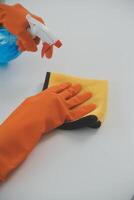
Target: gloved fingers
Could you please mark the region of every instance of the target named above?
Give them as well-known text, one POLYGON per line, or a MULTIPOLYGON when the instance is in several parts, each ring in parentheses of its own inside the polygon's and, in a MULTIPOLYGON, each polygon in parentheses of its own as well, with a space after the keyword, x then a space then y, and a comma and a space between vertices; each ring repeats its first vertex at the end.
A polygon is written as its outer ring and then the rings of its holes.
POLYGON ((0 3, 0 11, 4 10, 4 11, 11 7, 12 6, 2 3, 0 3))
POLYGON ((59 93, 66 89, 72 85, 70 82, 66 82, 61 84, 48 88, 47 90, 57 93, 59 93))
POLYGON ((73 110, 72 110, 70 114, 71 114, 71 116, 69 120, 73 121, 79 119, 89 113, 96 109, 96 105, 92 103, 92 104, 87 105, 77 108, 73 110))
POLYGON ((76 84, 72 86, 67 89, 59 94, 63 99, 67 100, 72 97, 79 93, 81 89, 81 85, 80 84, 76 84))
POLYGON ((45 42, 43 45, 41 55, 41 57, 44 57, 45 54, 47 58, 51 58, 52 57, 53 49, 53 45, 49 45, 49 44, 45 42))
POLYGON ((67 101, 67 105, 69 109, 74 108, 74 107, 79 105, 83 103, 92 97, 92 93, 88 92, 84 93, 80 95, 77 95, 67 101))
POLYGON ((6 14, 6 10, 8 6, 8 5, 1 3, 0 4, 0 23, 2 24, 4 22, 4 18, 6 14))
MULTIPOLYGON (((26 50, 22 42, 20 42, 22 41, 18 39, 16 42, 16 43, 19 47, 19 49, 21 52, 26 51, 26 50)), ((36 36, 33 40, 35 41, 36 45, 38 45, 40 41, 41 40, 37 37, 36 36)))
POLYGON ((43 57, 48 49, 50 48, 50 45, 48 43, 44 42, 43 45, 41 53, 41 57, 43 57))
POLYGON ((40 38, 36 37, 35 36, 34 40, 37 46, 40 42, 40 38))
POLYGON ((33 51, 33 52, 37 50, 37 47, 35 42, 34 39, 33 39, 31 34, 26 30, 22 33, 24 34, 19 35, 19 39, 24 47, 25 49, 25 50, 29 51, 33 51))
POLYGON ((49 59, 52 57, 53 51, 53 45, 51 45, 49 49, 45 52, 46 57, 49 59))
POLYGON ((5 11, 1 11, 1 8, 0 10, 0 23, 3 24, 4 22, 4 18, 6 14, 6 12, 5 11))
POLYGON ((18 44, 19 51, 23 52, 24 51, 26 50, 23 45, 21 41, 21 40, 18 39, 16 42, 17 46, 18 44))
POLYGON ((24 10, 27 14, 28 13, 30 12, 20 4, 18 3, 17 3, 14 5, 12 6, 16 8, 18 9, 19 9, 19 10, 24 12, 24 10))

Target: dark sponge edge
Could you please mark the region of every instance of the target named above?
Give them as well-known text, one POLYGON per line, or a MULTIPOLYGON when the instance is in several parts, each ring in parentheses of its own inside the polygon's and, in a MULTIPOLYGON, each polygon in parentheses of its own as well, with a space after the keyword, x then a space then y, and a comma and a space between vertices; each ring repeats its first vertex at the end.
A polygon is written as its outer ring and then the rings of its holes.
POLYGON ((91 115, 84 117, 78 120, 71 122, 64 123, 64 124, 59 127, 58 128, 66 130, 70 130, 82 128, 87 127, 93 128, 95 129, 100 127, 101 125, 101 123, 95 115, 91 115))
POLYGON ((42 91, 43 90, 44 90, 48 88, 50 76, 52 74, 49 72, 46 73, 45 81, 43 87, 42 91))

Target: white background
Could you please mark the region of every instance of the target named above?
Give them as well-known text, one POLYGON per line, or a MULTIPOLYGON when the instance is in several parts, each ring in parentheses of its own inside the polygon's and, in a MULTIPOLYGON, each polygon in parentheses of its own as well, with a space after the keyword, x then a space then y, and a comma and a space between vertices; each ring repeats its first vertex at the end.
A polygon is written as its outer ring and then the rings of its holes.
MULTIPOLYGON (((58 33, 63 43, 62 49, 55 49, 53 59, 49 60, 40 58, 40 50, 36 53, 24 53, 6 68, 0 68, 0 118, 1 122, 6 118, 25 97, 35 94, 41 90, 45 77, 46 71, 53 71, 66 73, 85 77, 109 80, 109 106, 105 122, 99 130, 85 129, 74 131, 66 131, 56 130, 48 136, 44 137, 28 158, 3 185, 0 186, 0 200, 64 200, 130 200, 134 192, 134 132, 133 128, 134 96, 134 28, 134 0, 117 0, 113 1, 95 0, 40 0, 36 1, 30 0, 19 0, 22 4, 34 13, 43 17, 51 29, 58 33)), ((8 2, 13 3, 18 1, 9 0, 8 2)))

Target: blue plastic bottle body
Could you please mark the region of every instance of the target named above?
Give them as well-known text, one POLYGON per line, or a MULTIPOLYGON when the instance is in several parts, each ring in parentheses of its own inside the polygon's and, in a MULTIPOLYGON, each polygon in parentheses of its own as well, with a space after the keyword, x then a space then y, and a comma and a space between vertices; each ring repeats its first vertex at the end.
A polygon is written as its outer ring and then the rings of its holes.
POLYGON ((16 44, 17 37, 13 35, 5 28, 1 26, 0 27, 0 64, 6 64, 12 60, 16 58, 20 55, 20 51, 18 50, 18 46, 16 44))

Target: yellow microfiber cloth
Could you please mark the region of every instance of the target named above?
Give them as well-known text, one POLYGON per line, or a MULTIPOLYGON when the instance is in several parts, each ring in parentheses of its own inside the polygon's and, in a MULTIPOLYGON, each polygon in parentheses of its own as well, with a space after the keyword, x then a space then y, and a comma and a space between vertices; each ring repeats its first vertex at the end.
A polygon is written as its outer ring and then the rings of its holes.
POLYGON ((97 108, 89 114, 78 120, 71 122, 64 123, 60 128, 69 130, 79 128, 85 127, 87 126, 91 128, 99 128, 104 120, 107 108, 108 87, 108 81, 106 80, 99 80, 84 78, 73 76, 68 75, 59 73, 47 72, 45 81, 44 85, 43 90, 51 86, 65 82, 67 82, 69 81, 74 84, 76 83, 80 83, 82 86, 82 91, 88 91, 92 92, 93 96, 92 98, 88 100, 85 104, 94 103, 96 104, 97 108))

